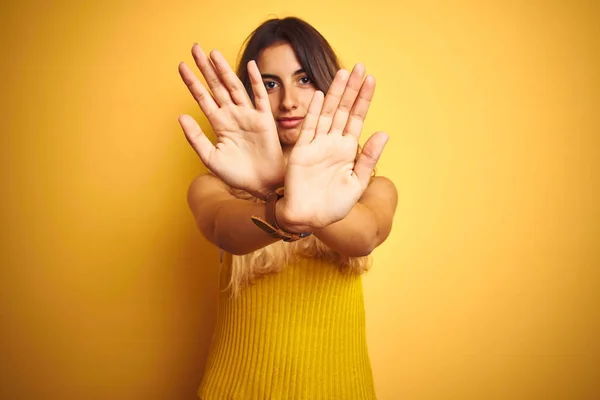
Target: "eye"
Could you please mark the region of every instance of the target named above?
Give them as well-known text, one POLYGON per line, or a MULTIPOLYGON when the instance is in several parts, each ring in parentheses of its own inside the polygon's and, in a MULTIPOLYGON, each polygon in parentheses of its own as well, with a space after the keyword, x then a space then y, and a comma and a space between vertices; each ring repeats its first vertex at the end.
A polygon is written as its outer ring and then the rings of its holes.
POLYGON ((310 84, 312 83, 309 77, 307 76, 303 76, 305 77, 300 78, 300 83, 305 84, 310 84))
POLYGON ((265 82, 264 83, 265 87, 267 90, 267 91, 275 89, 278 85, 276 82, 272 81, 267 81, 265 82))

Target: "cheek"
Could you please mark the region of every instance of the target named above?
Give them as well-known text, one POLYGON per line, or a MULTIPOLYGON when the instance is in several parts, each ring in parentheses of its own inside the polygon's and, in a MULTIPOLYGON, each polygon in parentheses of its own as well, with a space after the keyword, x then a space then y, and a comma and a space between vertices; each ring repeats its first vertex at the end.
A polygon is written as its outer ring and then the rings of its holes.
POLYGON ((279 107, 279 98, 276 93, 271 93, 267 95, 269 96, 268 97, 272 113, 274 113, 279 107))
POLYGON ((309 106, 316 89, 312 88, 308 89, 302 90, 300 97, 300 102, 302 107, 306 110, 307 110, 309 106))

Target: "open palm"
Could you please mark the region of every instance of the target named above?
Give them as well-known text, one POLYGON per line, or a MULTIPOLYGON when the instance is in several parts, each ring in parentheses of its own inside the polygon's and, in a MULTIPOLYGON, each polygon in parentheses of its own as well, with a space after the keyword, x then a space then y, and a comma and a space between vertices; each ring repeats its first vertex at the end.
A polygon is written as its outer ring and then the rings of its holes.
POLYGON ((266 90, 255 62, 251 61, 248 65, 248 71, 255 98, 255 107, 252 103, 242 83, 220 53, 213 51, 210 60, 197 44, 193 46, 192 53, 196 63, 211 89, 212 95, 183 62, 179 67, 180 75, 209 121, 217 138, 217 142, 214 146, 203 132, 198 124, 191 116, 183 115, 178 119, 189 142, 208 169, 232 187, 245 190, 257 197, 262 197, 283 181, 285 170, 282 151, 266 90))
POLYGON ((388 139, 387 133, 377 132, 368 139, 361 153, 357 158, 358 142, 375 87, 374 77, 368 76, 363 83, 364 67, 358 63, 349 77, 348 71, 340 70, 333 81, 326 97, 319 91, 315 92, 297 142, 290 155, 285 178, 285 195, 282 201, 280 215, 284 221, 307 228, 321 228, 344 218, 361 197, 368 185, 370 177, 388 139))

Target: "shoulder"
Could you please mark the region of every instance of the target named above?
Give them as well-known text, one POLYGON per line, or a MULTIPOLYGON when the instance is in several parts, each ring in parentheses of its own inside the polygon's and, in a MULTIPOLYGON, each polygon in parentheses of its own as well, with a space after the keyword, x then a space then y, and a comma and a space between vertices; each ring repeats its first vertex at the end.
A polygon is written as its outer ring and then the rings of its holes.
POLYGON ((395 213, 398 201, 398 197, 396 187, 390 179, 380 176, 372 177, 370 184, 363 194, 359 201, 362 204, 366 206, 377 215, 380 222, 391 221, 395 213))
POLYGON ((188 203, 192 211, 195 215, 202 210, 208 208, 224 200, 230 199, 234 197, 229 186, 216 176, 211 173, 205 173, 195 178, 191 183, 188 189, 187 196, 188 203))
POLYGON ((214 230, 215 217, 223 204, 235 198, 230 192, 230 188, 226 184, 213 174, 208 173, 196 177, 191 183, 188 190, 187 197, 188 205, 201 232, 210 242, 215 243, 214 230))
POLYGON ((366 198, 375 198, 386 199, 395 203, 397 202, 397 191, 396 187, 392 181, 388 178, 383 176, 375 176, 370 179, 369 184, 360 200, 364 200, 366 198))
POLYGON ((372 177, 368 186, 359 202, 370 210, 377 225, 377 245, 381 244, 387 238, 391 231, 398 201, 398 196, 396 188, 393 182, 388 178, 380 176, 372 177))
POLYGON ((199 175, 190 183, 190 188, 196 189, 197 188, 208 185, 210 186, 215 185, 219 185, 228 186, 224 182, 211 172, 207 172, 199 175))
POLYGON ((231 193, 231 188, 215 175, 209 172, 196 177, 190 184, 188 190, 188 199, 190 196, 194 197, 201 196, 207 193, 222 192, 226 192, 231 193))

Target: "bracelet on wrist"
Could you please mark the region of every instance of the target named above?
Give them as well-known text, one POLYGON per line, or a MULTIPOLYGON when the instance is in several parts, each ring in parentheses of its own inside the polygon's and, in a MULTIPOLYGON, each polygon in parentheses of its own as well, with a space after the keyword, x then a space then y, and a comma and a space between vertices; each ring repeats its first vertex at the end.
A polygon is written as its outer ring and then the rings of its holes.
POLYGON ((310 236, 313 232, 301 233, 295 233, 287 232, 280 228, 277 222, 275 212, 277 201, 283 197, 283 189, 281 188, 267 195, 265 206, 266 207, 265 214, 265 220, 262 219, 256 216, 251 216, 252 221, 260 228, 274 238, 281 239, 285 242, 293 242, 306 237, 310 236))

